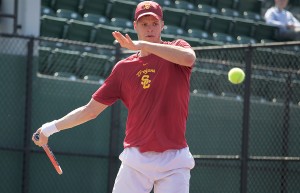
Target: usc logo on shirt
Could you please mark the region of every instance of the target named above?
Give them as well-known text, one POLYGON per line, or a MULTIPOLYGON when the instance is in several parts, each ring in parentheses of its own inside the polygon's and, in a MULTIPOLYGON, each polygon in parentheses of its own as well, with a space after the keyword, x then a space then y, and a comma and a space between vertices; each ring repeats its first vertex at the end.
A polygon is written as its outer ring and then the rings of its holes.
POLYGON ((155 69, 150 69, 146 68, 146 69, 138 71, 137 75, 136 73, 137 77, 139 77, 140 78, 142 87, 144 89, 148 89, 151 85, 150 73, 155 73, 155 69))
POLYGON ((143 75, 141 78, 141 83, 143 87, 143 89, 146 89, 150 87, 151 80, 148 78, 151 76, 147 75, 143 75))

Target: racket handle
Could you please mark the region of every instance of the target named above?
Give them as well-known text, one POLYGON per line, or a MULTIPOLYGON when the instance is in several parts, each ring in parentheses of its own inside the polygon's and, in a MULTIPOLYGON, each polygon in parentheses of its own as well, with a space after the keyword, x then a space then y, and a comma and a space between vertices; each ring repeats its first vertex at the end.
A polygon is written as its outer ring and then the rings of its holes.
POLYGON ((49 146, 47 144, 42 146, 44 150, 49 158, 52 164, 57 172, 57 173, 61 175, 63 172, 57 160, 49 146))
POLYGON ((37 141, 39 141, 39 133, 37 133, 34 135, 34 139, 37 141))
MULTIPOLYGON (((63 172, 58 162, 57 162, 56 158, 53 153, 49 146, 46 144, 42 146, 45 152, 49 158, 51 162, 55 169, 56 169, 57 173, 61 175, 63 172)), ((37 133, 34 135, 34 139, 37 141, 39 141, 39 133, 37 133)))

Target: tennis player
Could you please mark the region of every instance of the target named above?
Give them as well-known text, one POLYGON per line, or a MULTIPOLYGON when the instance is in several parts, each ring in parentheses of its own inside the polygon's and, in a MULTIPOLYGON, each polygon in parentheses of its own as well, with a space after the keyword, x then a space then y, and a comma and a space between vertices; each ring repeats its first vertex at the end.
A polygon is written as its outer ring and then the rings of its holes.
POLYGON ((89 103, 71 112, 62 118, 42 125, 36 132, 40 134, 40 141, 33 140, 36 145, 41 146, 47 143, 50 135, 65 129, 71 128, 95 118, 107 107, 111 105, 119 99, 124 103, 128 110, 128 116, 126 126, 126 136, 124 140, 124 150, 119 157, 122 162, 114 184, 113 193, 149 193, 154 188, 154 193, 189 193, 190 170, 196 165, 189 149, 185 136, 188 113, 189 91, 191 71, 196 58, 194 51, 186 41, 179 39, 169 42, 161 40, 161 35, 164 25, 162 7, 154 1, 144 1, 136 5, 134 27, 138 35, 138 40, 134 41, 128 36, 116 31, 112 34, 122 47, 131 50, 137 50, 137 53, 117 63, 109 76, 104 83, 93 95, 89 103))

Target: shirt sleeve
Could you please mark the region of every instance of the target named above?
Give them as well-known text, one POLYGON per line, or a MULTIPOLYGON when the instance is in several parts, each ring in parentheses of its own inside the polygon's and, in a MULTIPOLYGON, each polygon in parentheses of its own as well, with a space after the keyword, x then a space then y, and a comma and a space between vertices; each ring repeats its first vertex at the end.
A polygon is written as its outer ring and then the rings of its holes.
POLYGON ((296 27, 300 27, 300 22, 296 19, 298 18, 294 18, 296 17, 291 13, 291 16, 293 23, 296 27))
POLYGON ((120 98, 120 92, 122 75, 120 69, 120 65, 118 64, 116 64, 108 78, 105 80, 103 84, 92 96, 93 99, 103 104, 107 105, 111 105, 117 100, 120 98))
POLYGON ((184 40, 183 39, 179 39, 175 41, 174 40, 174 45, 186 48, 191 48, 190 44, 184 40))
MULTIPOLYGON (((187 48, 191 48, 190 44, 184 40, 182 39, 178 39, 172 42, 173 44, 173 45, 182 47, 187 48)), ((189 69, 189 70, 194 67, 195 63, 190 67, 180 66, 180 67, 189 69)))

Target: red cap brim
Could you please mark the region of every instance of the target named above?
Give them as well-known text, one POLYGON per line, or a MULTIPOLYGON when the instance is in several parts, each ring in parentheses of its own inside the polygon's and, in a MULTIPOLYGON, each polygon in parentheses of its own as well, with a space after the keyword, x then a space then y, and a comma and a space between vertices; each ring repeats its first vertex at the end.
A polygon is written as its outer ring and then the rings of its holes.
POLYGON ((148 15, 154 16, 156 19, 160 20, 161 18, 156 14, 152 12, 145 12, 147 13, 140 14, 136 19, 136 21, 140 19, 142 17, 148 15))

